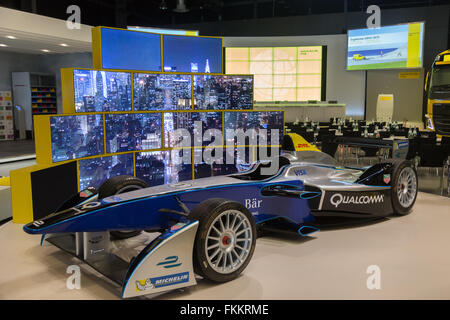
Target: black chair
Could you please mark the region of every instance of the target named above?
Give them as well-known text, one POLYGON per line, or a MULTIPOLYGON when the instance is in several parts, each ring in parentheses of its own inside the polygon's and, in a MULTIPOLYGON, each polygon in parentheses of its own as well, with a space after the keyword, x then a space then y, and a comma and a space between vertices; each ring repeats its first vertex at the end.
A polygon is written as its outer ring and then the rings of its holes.
POLYGON ((361 132, 359 131, 355 131, 346 129, 346 130, 343 131, 343 136, 346 137, 361 137, 361 132))
POLYGON ((447 157, 444 149, 442 146, 438 146, 435 144, 420 144, 419 147, 420 165, 426 167, 442 167, 444 162, 447 157))

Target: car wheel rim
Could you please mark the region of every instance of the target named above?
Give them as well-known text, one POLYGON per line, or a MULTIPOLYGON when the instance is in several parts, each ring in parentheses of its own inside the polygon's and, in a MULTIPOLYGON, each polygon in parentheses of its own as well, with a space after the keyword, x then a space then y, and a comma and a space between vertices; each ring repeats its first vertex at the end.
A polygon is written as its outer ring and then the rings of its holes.
POLYGON ((205 251, 208 262, 212 269, 221 274, 229 274, 239 269, 244 264, 248 257, 251 249, 253 237, 251 224, 246 215, 239 211, 235 210, 227 210, 220 214, 213 222, 210 226, 207 232, 205 251))
POLYGON ((417 189, 417 179, 413 169, 410 167, 405 167, 400 173, 397 185, 397 194, 399 202, 402 206, 402 207, 406 208, 410 207, 413 203, 416 195, 417 189))

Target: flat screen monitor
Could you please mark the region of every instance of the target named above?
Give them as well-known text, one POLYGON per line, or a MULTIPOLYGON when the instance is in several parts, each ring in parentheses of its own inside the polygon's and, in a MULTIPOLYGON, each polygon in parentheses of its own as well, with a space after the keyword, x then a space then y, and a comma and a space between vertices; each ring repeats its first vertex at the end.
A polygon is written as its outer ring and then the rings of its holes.
POLYGON ((253 108, 253 76, 249 75, 194 75, 194 108, 200 110, 220 110, 231 109, 240 110, 253 108))
POLYGON ((370 29, 357 29, 348 31, 347 70, 353 70, 385 69, 406 68, 421 68, 423 63, 424 22, 417 22, 415 23, 403 24, 370 29))
POLYGON ((291 101, 326 100, 325 90, 326 60, 326 46, 310 46, 306 47, 227 47, 225 50, 225 74, 254 74, 254 100, 258 102, 283 101, 291 101))
POLYGON ((52 151, 52 158, 53 162, 57 162, 75 159, 92 156, 99 155, 104 153, 103 126, 103 115, 77 115, 75 116, 58 116, 50 117, 50 128, 52 151))
POLYGON ((101 43, 102 69, 136 70, 149 71, 161 71, 161 35, 145 32, 105 28, 101 28, 101 43))
POLYGON ((75 112, 97 112, 120 111, 131 111, 132 107, 131 95, 131 73, 75 69, 73 72, 75 107, 75 112))
POLYGON ((136 111, 163 110, 190 110, 192 104, 191 75, 171 74, 150 74, 136 73, 134 76, 134 107, 136 111))
POLYGON ((84 190, 88 187, 92 187, 99 188, 103 182, 115 176, 122 175, 127 175, 134 176, 133 159, 133 155, 131 152, 130 154, 126 154, 80 160, 79 163, 79 180, 80 190, 84 190))
POLYGON ((148 150, 161 148, 162 142, 162 117, 160 113, 137 113, 135 114, 106 114, 105 117, 106 141, 106 153, 113 153, 140 150, 148 150))
POLYGON ((172 150, 170 151, 164 151, 144 152, 136 153, 136 177, 137 177, 145 181, 149 186, 153 186, 172 183, 176 183, 187 180, 192 180, 192 165, 189 163, 184 163, 181 161, 183 154, 183 150, 172 150))
POLYGON ((245 145, 253 146, 254 145, 279 145, 283 136, 284 128, 284 114, 280 111, 255 111, 251 112, 225 112, 224 119, 225 117, 225 132, 227 144, 236 144, 240 146, 239 139, 235 134, 241 129, 247 134, 245 145), (279 140, 273 142, 272 135, 272 130, 277 130, 278 134, 279 140), (260 135, 265 132, 260 129, 266 129, 266 136, 260 135))
POLYGON ((164 66, 163 71, 168 72, 188 72, 211 73, 222 73, 222 38, 168 35, 163 35, 163 56, 164 66))
POLYGON ((215 129, 222 132, 222 112, 180 112, 178 113, 164 113, 164 139, 166 148, 180 147, 183 146, 180 142, 182 138, 185 139, 187 134, 191 141, 191 146, 197 145, 201 145, 205 146, 210 145, 213 141, 202 141, 207 139, 203 136, 208 129, 215 129), (201 132, 195 132, 195 122, 201 122, 201 132), (185 134, 176 132, 177 129, 186 129, 185 134))

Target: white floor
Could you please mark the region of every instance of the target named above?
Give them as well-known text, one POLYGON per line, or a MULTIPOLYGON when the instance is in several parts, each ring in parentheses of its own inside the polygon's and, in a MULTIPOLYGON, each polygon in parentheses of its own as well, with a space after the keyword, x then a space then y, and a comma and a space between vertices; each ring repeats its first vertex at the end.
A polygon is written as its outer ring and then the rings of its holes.
MULTIPOLYGON (((376 299, 450 299, 450 253, 448 249, 450 242, 450 199, 420 192, 413 212, 408 216, 391 218, 370 225, 319 232, 312 237, 303 239, 289 238, 260 238, 251 262, 241 277, 231 282, 218 285, 201 280, 197 286, 167 293, 157 298, 164 299, 376 299), (367 290, 366 281, 369 276, 366 271, 369 265, 378 265, 381 270, 381 290, 367 290)), ((66 281, 69 275, 65 272, 68 265, 79 264, 78 260, 48 244, 39 247, 40 237, 26 234, 22 231, 22 226, 10 222, 0 227, 0 299, 118 299, 119 288, 99 277, 90 268, 82 266, 81 290, 70 290, 66 288, 66 281)))

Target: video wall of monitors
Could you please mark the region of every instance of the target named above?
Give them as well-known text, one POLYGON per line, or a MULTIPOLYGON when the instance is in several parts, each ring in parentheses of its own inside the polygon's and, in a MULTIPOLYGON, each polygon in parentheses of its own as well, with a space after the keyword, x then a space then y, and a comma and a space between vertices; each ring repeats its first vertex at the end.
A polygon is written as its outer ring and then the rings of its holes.
POLYGON ((213 37, 197 37, 170 35, 163 35, 163 50, 164 72, 181 72, 204 73, 222 73, 222 39, 213 37))
POLYGON ((266 101, 292 101, 325 100, 325 88, 322 80, 327 69, 323 67, 326 62, 326 47, 318 46, 312 46, 308 47, 229 47, 225 48, 225 73, 230 74, 254 74, 254 100, 263 102, 266 101))
POLYGON ((106 153, 114 153, 141 150, 157 149, 161 148, 162 134, 162 117, 161 113, 132 113, 128 114, 109 114, 105 115, 106 145, 106 153))
POLYGON ((253 77, 246 75, 239 76, 225 75, 194 75, 193 79, 194 91, 194 109, 199 110, 238 110, 253 109, 253 77))
POLYGON ((161 71, 161 36, 158 34, 143 32, 106 28, 101 28, 101 56, 102 64, 101 68, 106 69, 134 70, 161 71))
POLYGON ((152 74, 134 73, 134 110, 139 111, 164 110, 191 110, 192 98, 191 75, 174 74, 152 74))
POLYGON ((131 80, 131 74, 123 72, 115 72, 91 70, 73 69, 74 93, 75 112, 98 112, 121 111, 131 111, 132 107, 131 80))
POLYGON ((200 110, 252 110, 254 93, 253 86, 253 75, 213 75, 209 74, 195 75, 171 73, 141 73, 106 71, 82 69, 65 69, 73 78, 72 92, 67 93, 63 92, 64 109, 66 113, 118 112, 137 111, 177 111, 200 110), (73 109, 69 107, 73 104, 73 109))
POLYGON ((115 176, 122 175, 134 175, 133 154, 123 154, 82 160, 79 161, 79 180, 80 190, 86 189, 86 188, 91 186, 97 188, 106 180, 115 176))
POLYGON ((150 186, 178 182, 203 177, 229 174, 247 169, 255 159, 256 145, 274 145, 282 142, 272 140, 270 129, 278 129, 280 140, 283 134, 283 111, 203 111, 193 112, 184 112, 111 113, 82 115, 50 116, 50 129, 52 156, 52 162, 79 160, 79 180, 80 190, 90 186, 97 187, 109 178, 120 174, 134 175, 145 180, 150 186), (223 147, 223 162, 210 164, 202 153, 209 148, 214 156, 214 146, 223 147), (244 130, 249 135, 243 144, 238 141, 233 133, 240 129, 244 130), (267 140, 251 140, 263 129, 267 129, 267 140), (190 144, 182 145, 174 138, 183 139, 190 135, 190 144), (193 160, 188 163, 180 161, 187 151, 193 160), (233 154, 233 163, 226 163, 227 152, 233 154), (176 129, 187 129, 182 135, 173 135, 176 129), (213 136, 206 136, 206 132, 214 132, 213 136), (244 153, 236 151, 243 148, 244 153))
POLYGON ((79 115, 77 116, 55 116, 50 118, 50 129, 52 156, 52 162, 58 162, 98 155, 102 154, 104 151, 103 124, 103 115, 79 115))

